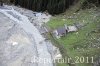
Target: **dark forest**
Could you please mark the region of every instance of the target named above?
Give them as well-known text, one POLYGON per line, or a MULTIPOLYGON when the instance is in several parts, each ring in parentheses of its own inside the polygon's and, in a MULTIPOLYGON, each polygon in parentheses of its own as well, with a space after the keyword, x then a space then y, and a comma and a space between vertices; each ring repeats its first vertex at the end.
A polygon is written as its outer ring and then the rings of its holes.
POLYGON ((27 8, 31 10, 33 10, 39 12, 43 11, 47 11, 51 14, 58 14, 63 12, 68 8, 70 8, 68 7, 74 3, 74 0, 17 0, 13 1, 15 0, 10 0, 10 2, 15 4, 16 5, 20 5, 22 7, 27 8))
MULTIPOLYGON (((34 11, 41 12, 47 11, 48 12, 51 14, 57 14, 65 12, 67 8, 68 9, 71 5, 76 4, 78 4, 76 3, 83 0, 10 0, 10 3, 14 3, 15 5, 19 5, 20 6, 34 11)), ((87 6, 91 6, 88 4, 92 4, 90 3, 97 5, 95 6, 99 6, 100 5, 100 1, 98 0, 84 0, 84 1, 82 4, 81 2, 82 8, 86 8, 87 6)))

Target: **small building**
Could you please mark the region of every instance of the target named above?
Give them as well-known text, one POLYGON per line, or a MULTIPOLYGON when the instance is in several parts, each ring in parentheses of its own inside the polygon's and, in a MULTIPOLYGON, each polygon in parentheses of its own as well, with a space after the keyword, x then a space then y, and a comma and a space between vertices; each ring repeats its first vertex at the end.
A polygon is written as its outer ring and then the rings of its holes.
POLYGON ((76 29, 80 29, 86 25, 83 23, 74 23, 74 25, 78 28, 76 29))
POLYGON ((78 28, 75 26, 68 26, 68 32, 74 32, 78 31, 78 28))
POLYGON ((65 36, 68 32, 65 27, 61 27, 53 31, 53 36, 59 39, 60 37, 65 36))
POLYGON ((58 39, 62 37, 68 35, 66 34, 70 32, 74 32, 78 31, 77 27, 73 25, 74 26, 68 26, 65 24, 64 23, 64 27, 60 27, 53 31, 53 37, 56 37, 58 39))

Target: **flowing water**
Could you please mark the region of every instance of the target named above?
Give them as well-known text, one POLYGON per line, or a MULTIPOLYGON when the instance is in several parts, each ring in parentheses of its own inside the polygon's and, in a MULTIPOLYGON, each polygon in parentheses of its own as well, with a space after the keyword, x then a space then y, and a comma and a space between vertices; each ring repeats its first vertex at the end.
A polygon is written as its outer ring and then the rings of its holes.
POLYGON ((23 30, 24 28, 25 33, 26 31, 28 35, 29 33, 34 40, 37 50, 38 57, 37 55, 37 57, 41 59, 49 59, 49 61, 52 61, 50 62, 43 63, 39 62, 38 65, 39 66, 53 66, 51 54, 49 53, 46 43, 48 42, 45 42, 45 38, 43 38, 43 37, 40 33, 38 29, 34 26, 32 25, 28 18, 28 17, 25 16, 16 11, 17 10, 12 9, 12 10, 11 10, 4 9, 0 10, 0 12, 4 14, 12 20, 19 24, 22 28, 23 30))

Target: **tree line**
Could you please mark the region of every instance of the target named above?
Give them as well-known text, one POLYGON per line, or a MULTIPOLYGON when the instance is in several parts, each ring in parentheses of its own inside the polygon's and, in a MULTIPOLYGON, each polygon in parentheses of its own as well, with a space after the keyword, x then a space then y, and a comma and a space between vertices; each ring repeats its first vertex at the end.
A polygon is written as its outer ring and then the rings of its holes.
POLYGON ((51 14, 58 14, 64 12, 68 7, 69 9, 69 6, 73 4, 74 0, 10 0, 10 2, 15 4, 16 5, 20 5, 22 7, 27 8, 31 10, 37 11, 41 12, 39 11, 43 12, 41 11, 47 11, 51 14))
MULTIPOLYGON (((14 3, 12 4, 19 5, 20 6, 34 11, 41 12, 47 11, 48 12, 51 14, 58 14, 63 12, 67 10, 66 9, 70 7, 72 5, 73 5, 74 2, 79 1, 83 1, 83 0, 0 0, 1 1, 3 1, 7 3, 9 2, 10 3, 14 3)), ((82 8, 91 7, 91 3, 97 5, 95 6, 100 6, 100 0, 84 0, 85 1, 79 6, 82 6, 82 8)))

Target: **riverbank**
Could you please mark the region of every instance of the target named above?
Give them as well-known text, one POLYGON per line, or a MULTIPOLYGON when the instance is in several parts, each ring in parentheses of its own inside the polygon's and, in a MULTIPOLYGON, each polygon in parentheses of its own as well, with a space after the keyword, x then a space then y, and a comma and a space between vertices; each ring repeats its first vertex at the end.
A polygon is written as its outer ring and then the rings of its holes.
MULTIPOLYGON (((49 59, 50 63, 46 62, 45 64, 44 60, 42 64, 41 62, 39 63, 35 63, 38 65, 35 65, 35 66, 39 65, 37 66, 54 66, 52 59, 57 58, 59 54, 58 55, 56 51, 60 52, 59 53, 61 52, 58 51, 59 49, 52 45, 52 43, 48 40, 49 41, 45 41, 46 38, 43 37, 43 34, 42 36, 39 30, 42 26, 42 24, 47 22, 51 16, 49 14, 47 18, 46 14, 35 12, 33 12, 29 10, 22 8, 14 6, 12 6, 4 5, 4 7, 0 9, 0 13, 4 14, 5 16, 12 20, 21 27, 22 30, 26 33, 27 33, 28 37, 29 35, 31 40, 32 39, 34 43, 33 44, 36 51, 36 52, 32 57, 28 56, 30 57, 29 60, 25 60, 30 63, 28 66, 30 66, 30 64, 33 65, 34 65, 34 60, 35 59, 32 59, 34 55, 38 58, 45 59, 49 59)), ((14 62, 10 64, 13 66, 16 66, 14 65, 18 63, 19 64, 18 66, 22 65, 22 64, 25 62, 21 63, 22 61, 20 60, 27 59, 25 58, 20 58, 22 59, 16 58, 17 59, 16 61, 12 61, 14 62), (18 59, 19 61, 17 61, 18 59)), ((17 39, 15 39, 16 41, 17 42, 13 42, 12 40, 14 46, 19 46, 19 43, 18 45, 17 39)), ((21 39, 23 39, 19 37, 19 41, 21 39)), ((20 57, 19 54, 18 56, 20 57)), ((15 36, 14 38, 16 38, 15 36)), ((24 50, 23 48, 22 50, 24 50)))

